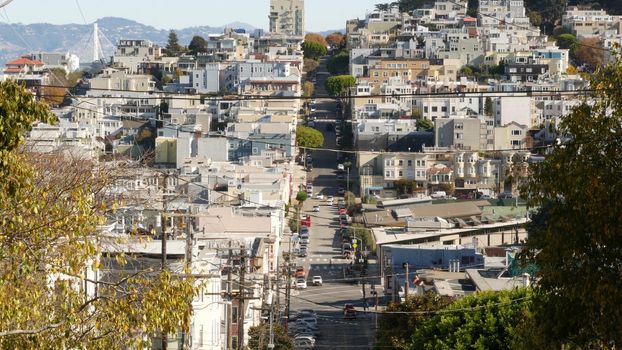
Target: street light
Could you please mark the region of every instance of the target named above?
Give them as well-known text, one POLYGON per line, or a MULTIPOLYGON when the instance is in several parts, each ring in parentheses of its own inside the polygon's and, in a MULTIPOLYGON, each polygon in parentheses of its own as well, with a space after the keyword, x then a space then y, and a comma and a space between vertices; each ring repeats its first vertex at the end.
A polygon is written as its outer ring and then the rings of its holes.
POLYGON ((348 191, 350 190, 349 185, 349 174, 350 168, 352 164, 351 162, 347 161, 343 163, 343 164, 346 169, 347 173, 346 180, 346 191, 348 191))

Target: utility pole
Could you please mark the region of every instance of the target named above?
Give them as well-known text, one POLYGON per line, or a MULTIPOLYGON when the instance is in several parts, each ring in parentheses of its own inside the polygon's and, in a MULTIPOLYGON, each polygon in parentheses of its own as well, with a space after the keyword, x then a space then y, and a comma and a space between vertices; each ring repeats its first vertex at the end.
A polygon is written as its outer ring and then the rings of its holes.
POLYGON ((238 350, 244 350, 244 328, 245 310, 244 306, 245 296, 245 276, 246 252, 244 247, 242 247, 243 251, 240 257, 240 279, 238 289, 239 294, 238 299, 238 350))
POLYGON ((409 292, 409 264, 407 261, 405 264, 406 271, 405 286, 405 296, 404 301, 407 301, 408 296, 409 292))
POLYGON ((366 292, 365 283, 366 283, 364 278, 362 276, 361 280, 362 284, 362 288, 363 302, 364 311, 367 311, 367 307, 366 292))
MULTIPOLYGON (((232 241, 230 239, 229 244, 228 265, 227 288, 227 295, 231 301, 232 289, 232 248, 231 250, 232 245, 232 241)), ((227 306, 227 335, 226 340, 227 338, 227 343, 226 350, 232 349, 232 342, 231 329, 230 325, 232 324, 232 305, 227 306)))
MULTIPOLYGON (((186 234, 186 245, 185 254, 186 266, 190 274, 192 274, 192 270, 193 248, 194 238, 193 229, 191 226, 191 215, 189 212, 186 218, 185 226, 186 234)), ((182 334, 182 349, 190 348, 190 338, 184 331, 182 334)), ((190 302, 189 305, 192 310, 192 302, 190 302)))
MULTIPOLYGON (((168 180, 169 176, 168 173, 164 175, 163 192, 163 221, 162 226, 161 249, 161 271, 166 271, 167 249, 167 234, 168 218, 167 214, 168 206, 168 180)), ((168 330, 161 330, 161 350, 168 350, 168 341, 167 334, 168 330)))

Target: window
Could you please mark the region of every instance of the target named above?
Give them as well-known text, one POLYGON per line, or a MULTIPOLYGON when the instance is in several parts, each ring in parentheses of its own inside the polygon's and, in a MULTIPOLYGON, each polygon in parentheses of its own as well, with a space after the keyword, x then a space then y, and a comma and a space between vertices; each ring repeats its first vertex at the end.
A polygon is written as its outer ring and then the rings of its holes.
POLYGON ((436 106, 432 106, 432 112, 437 112, 438 111, 438 107, 436 106))
POLYGON ((408 160, 407 163, 408 167, 412 167, 412 160, 408 160))
POLYGON ((512 130, 512 135, 515 136, 520 136, 522 133, 522 131, 520 130, 512 130))
POLYGON ((399 171, 398 174, 399 177, 402 177, 403 176, 403 172, 401 171, 399 171))
POLYGON ((403 160, 400 159, 398 162, 399 167, 400 166, 403 166, 403 160))
POLYGON ((238 320, 238 307, 233 305, 231 315, 231 319, 233 324, 237 324, 238 320))
POLYGON ((521 140, 512 140, 511 142, 512 146, 521 146, 521 140))

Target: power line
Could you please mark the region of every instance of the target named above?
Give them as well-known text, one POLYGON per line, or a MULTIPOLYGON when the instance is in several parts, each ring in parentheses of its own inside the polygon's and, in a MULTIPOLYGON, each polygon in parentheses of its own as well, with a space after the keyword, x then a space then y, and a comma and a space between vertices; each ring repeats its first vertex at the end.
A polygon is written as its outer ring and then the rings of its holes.
POLYGON ((88 24, 82 9, 80 5, 79 0, 75 0, 75 4, 76 4, 80 14, 85 24, 88 24))
MULTIPOLYGON (((220 102, 243 101, 253 101, 274 100, 278 101, 293 100, 304 100, 323 99, 338 100, 344 97, 327 95, 318 95, 307 97, 301 96, 251 95, 233 94, 214 97, 188 93, 180 94, 174 94, 165 92, 153 91, 136 91, 120 89, 105 89, 91 88, 88 90, 97 91, 123 92, 152 95, 157 94, 163 96, 139 96, 119 95, 83 96, 84 98, 103 99, 168 100, 193 101, 216 101, 220 102)), ((394 98, 403 97, 450 98, 481 97, 485 96, 492 97, 545 97, 568 96, 584 95, 594 92, 605 91, 608 89, 561 89, 550 91, 541 90, 493 91, 473 91, 421 92, 403 93, 356 95, 347 96, 347 98, 356 99, 361 99, 381 97, 390 97, 394 98)), ((70 89, 71 87, 60 85, 52 85, 48 84, 39 86, 43 87, 64 88, 70 89)), ((64 96, 49 95, 49 97, 62 97, 64 96)), ((73 97, 82 97, 82 95, 73 95, 73 97)))

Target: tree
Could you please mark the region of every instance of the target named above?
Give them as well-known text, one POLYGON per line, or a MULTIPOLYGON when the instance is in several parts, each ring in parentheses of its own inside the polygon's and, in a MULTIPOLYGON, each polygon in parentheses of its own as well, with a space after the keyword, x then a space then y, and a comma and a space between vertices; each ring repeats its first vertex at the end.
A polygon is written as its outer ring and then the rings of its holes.
POLYGON ((334 75, 339 74, 347 74, 349 70, 349 52, 346 50, 342 50, 336 55, 330 58, 327 63, 327 69, 330 73, 334 75))
POLYGON ((308 198, 308 196, 306 192, 304 191, 299 191, 296 196, 296 200, 299 202, 299 206, 303 207, 302 206, 303 202, 307 200, 308 198))
POLYGON ((193 55, 197 55, 199 53, 203 53, 207 52, 207 48, 208 44, 206 40, 203 37, 199 36, 194 36, 189 44, 188 48, 193 55))
POLYGON ((530 24, 535 27, 540 27, 542 23, 542 17, 539 12, 531 11, 527 11, 527 16, 530 20, 530 24))
POLYGON ((556 131, 562 140, 550 148, 544 161, 531 166, 529 183, 520 191, 531 208, 540 206, 546 209, 541 224, 529 229, 529 237, 523 259, 535 262, 538 268, 534 302, 534 320, 536 327, 546 335, 544 348, 559 348, 563 345, 573 348, 618 348, 622 343, 622 315, 619 311, 622 304, 622 265, 620 261, 622 226, 621 222, 622 204, 619 200, 622 195, 622 184, 619 180, 622 161, 622 143, 618 141, 622 135, 622 62, 619 57, 610 64, 600 69, 591 77, 590 85, 595 91, 591 99, 583 102, 561 120, 556 131))
POLYGON ((349 75, 340 75, 336 76, 332 76, 327 79, 325 83, 325 87, 329 95, 337 97, 343 97, 348 92, 350 88, 356 86, 356 80, 353 76, 349 75))
POLYGON ((556 37, 556 45, 561 49, 568 49, 571 57, 574 57, 575 49, 576 51, 576 46, 578 42, 577 38, 573 35, 568 33, 562 33, 556 37))
POLYGON ((604 59, 604 52, 601 46, 600 38, 583 38, 576 46, 574 53, 574 57, 576 61, 579 65, 584 64, 591 68, 591 70, 595 70, 603 65, 604 59))
POLYGON ((525 2, 526 11, 539 13, 541 17, 541 23, 544 27, 545 33, 550 34, 560 21, 565 10, 567 2, 558 0, 530 0, 525 2))
POLYGON ((306 42, 315 42, 323 46, 323 47, 327 47, 327 45, 328 45, 326 40, 322 35, 315 33, 309 33, 305 35, 304 40, 306 42))
POLYGON ((321 44, 317 42, 313 41, 305 41, 302 45, 303 54, 305 59, 319 60, 319 58, 327 54, 327 48, 321 44))
MULTIPOLYGON (((267 350, 270 336, 269 324, 262 324, 262 325, 249 328, 249 335, 250 337, 248 345, 248 349, 267 350)), ((294 345, 292 340, 288 335, 283 326, 275 323, 273 324, 274 342, 274 349, 279 350, 294 350, 294 345)))
POLYGON ((415 325, 412 336, 408 345, 407 349, 496 349, 501 350, 514 348, 523 341, 517 336, 514 331, 528 313, 529 301, 531 293, 529 289, 521 288, 509 291, 493 292, 482 292, 464 297, 443 308, 443 312, 437 314, 433 317, 425 319, 415 325))
POLYGON ((486 96, 484 107, 484 114, 487 116, 492 116, 493 112, 493 105, 492 98, 488 96, 487 98, 486 96))
POLYGON ((165 49, 168 56, 175 56, 179 54, 182 50, 182 48, 179 44, 178 38, 176 33, 174 30, 170 30, 169 32, 167 45, 165 49))
POLYGON ((309 97, 313 96, 315 90, 315 86, 312 82, 308 81, 305 81, 303 84, 302 91, 303 89, 303 97, 309 97))
POLYGON ((417 123, 417 129, 420 131, 425 131, 429 132, 434 130, 434 124, 431 120, 421 118, 423 119, 419 119, 417 123))
POLYGON ((306 126, 298 125, 296 132, 296 141, 299 147, 308 148, 318 148, 324 146, 324 138, 323 134, 319 131, 315 129, 306 126))
MULTIPOLYGON (((0 223, 0 330, 0 348, 79 348, 102 349, 149 346, 149 337, 161 331, 188 330, 190 313, 188 302, 192 298, 194 281, 190 279, 174 279, 169 272, 139 271, 120 280, 105 281, 88 279, 84 272, 88 269, 100 270, 103 257, 99 255, 97 226, 103 223, 104 209, 115 203, 103 196, 108 174, 97 171, 101 166, 77 157, 68 157, 66 153, 33 154, 21 146, 25 134, 36 120, 53 124, 57 120, 44 104, 35 101, 32 94, 13 81, 0 82, 0 223), (84 293, 86 285, 97 290, 97 294, 84 293)), ((116 265, 122 265, 125 259, 120 257, 116 265)))
POLYGON ((399 0, 398 3, 400 12, 411 12, 415 10, 423 7, 426 5, 432 5, 434 4, 434 0, 399 0))
POLYGON ((319 62, 315 60, 306 58, 304 59, 303 68, 304 71, 307 75, 312 74, 313 74, 319 65, 319 62))
POLYGON ((340 32, 336 32, 329 34, 326 38, 326 40, 327 44, 334 48, 344 48, 346 45, 346 37, 340 32))
POLYGON ((467 7, 467 15, 472 17, 477 18, 479 5, 479 0, 468 0, 467 7))
POLYGON ((447 296, 441 296, 433 292, 429 292, 421 296, 414 296, 402 303, 390 303, 386 309, 387 313, 381 315, 378 323, 379 327, 377 334, 377 339, 375 349, 383 349, 389 347, 396 349, 400 349, 405 348, 410 341, 414 329, 430 318, 434 316, 433 312, 446 308, 455 299, 447 296))
POLYGON ((390 3, 378 3, 380 4, 375 4, 375 10, 380 11, 388 11, 390 9, 391 5, 390 3))

